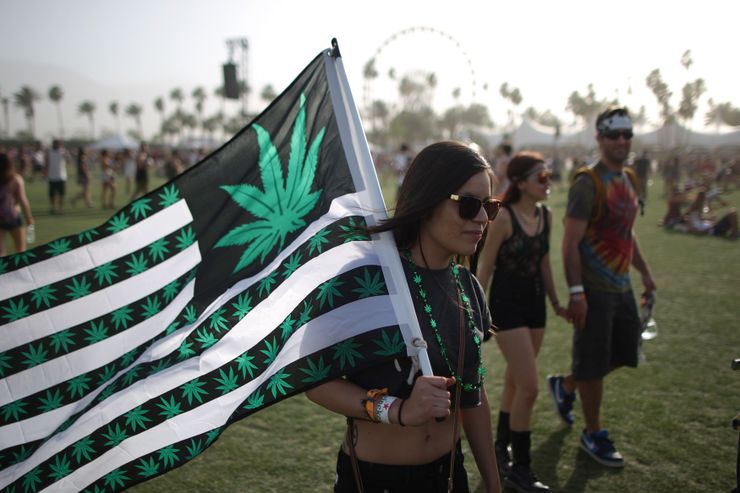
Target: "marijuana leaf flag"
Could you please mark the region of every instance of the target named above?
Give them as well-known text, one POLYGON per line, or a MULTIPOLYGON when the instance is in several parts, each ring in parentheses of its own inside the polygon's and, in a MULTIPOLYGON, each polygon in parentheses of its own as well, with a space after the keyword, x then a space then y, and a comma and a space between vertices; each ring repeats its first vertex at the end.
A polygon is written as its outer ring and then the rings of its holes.
POLYGON ((337 49, 321 53, 271 106, 224 146, 166 185, 126 206, 103 225, 0 260, 0 489, 13 492, 64 491, 118 491, 179 466, 203 452, 232 423, 274 403, 326 381, 403 353, 414 354, 411 345, 415 320, 403 277, 389 237, 370 239, 362 227, 383 217, 385 210, 337 49))

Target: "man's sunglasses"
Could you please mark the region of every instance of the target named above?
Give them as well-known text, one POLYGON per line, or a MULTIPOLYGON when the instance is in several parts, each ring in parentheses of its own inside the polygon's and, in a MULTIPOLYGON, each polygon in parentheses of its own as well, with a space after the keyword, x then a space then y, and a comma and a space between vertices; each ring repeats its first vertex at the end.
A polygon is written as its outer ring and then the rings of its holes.
POLYGON ((472 220, 476 218, 482 206, 485 211, 488 219, 488 221, 491 221, 495 219, 501 206, 501 201, 491 198, 485 200, 481 200, 475 197, 467 196, 463 196, 455 194, 451 194, 449 198, 457 202, 459 206, 459 216, 464 219, 468 220, 472 220))
POLYGON ((620 136, 627 140, 632 139, 634 135, 632 130, 627 130, 621 131, 619 130, 610 130, 601 133, 601 135, 611 140, 617 140, 620 136))

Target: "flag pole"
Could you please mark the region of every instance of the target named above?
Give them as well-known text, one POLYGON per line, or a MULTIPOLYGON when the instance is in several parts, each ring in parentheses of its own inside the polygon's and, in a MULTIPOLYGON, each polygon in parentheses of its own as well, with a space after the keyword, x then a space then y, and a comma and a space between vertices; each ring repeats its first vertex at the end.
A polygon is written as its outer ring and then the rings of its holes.
MULTIPOLYGON (((369 219, 370 225, 375 225, 388 218, 386 208, 358 111, 353 99, 336 38, 332 42, 332 49, 326 52, 325 63, 327 78, 340 136, 355 184, 362 184, 371 207, 369 219)), ((375 248, 384 272, 391 274, 386 279, 393 308, 399 319, 408 355, 418 363, 424 375, 434 375, 426 349, 426 345, 414 310, 410 292, 392 232, 379 233, 380 240, 374 238, 375 248), (391 286, 391 280, 396 284, 391 286)))

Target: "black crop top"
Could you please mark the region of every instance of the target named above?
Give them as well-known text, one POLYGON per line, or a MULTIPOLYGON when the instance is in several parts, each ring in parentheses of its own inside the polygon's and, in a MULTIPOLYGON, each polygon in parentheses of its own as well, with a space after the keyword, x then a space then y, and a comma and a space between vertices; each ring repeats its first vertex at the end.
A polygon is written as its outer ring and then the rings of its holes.
MULTIPOLYGON (((415 268, 422 278, 422 283, 427 292, 427 298, 432 308, 432 315, 437 322, 440 335, 446 347, 448 357, 456 373, 459 348, 458 340, 460 313, 458 306, 456 285, 450 268, 437 270, 418 267, 415 268)), ((412 364, 409 357, 400 357, 363 370, 347 377, 351 381, 366 389, 379 388, 388 388, 389 394, 403 398, 409 398, 415 378, 421 375, 420 370, 409 380, 412 364)), ((429 322, 429 317, 424 311, 421 299, 412 280, 407 259, 402 259, 403 268, 410 288, 415 310, 423 336, 427 344, 427 351, 435 376, 451 376, 448 368, 440 353, 439 347, 429 322)), ((482 342, 483 333, 492 326, 491 316, 478 280, 466 269, 459 265, 460 280, 464 290, 469 298, 479 338, 482 342)), ((477 370, 479 365, 477 349, 463 309, 464 333, 466 337, 463 376, 463 382, 478 384, 481 380, 477 370)), ((480 389, 464 391, 461 396, 461 407, 466 408, 474 407, 480 404, 480 389)), ((456 385, 449 389, 454 400, 456 385)))

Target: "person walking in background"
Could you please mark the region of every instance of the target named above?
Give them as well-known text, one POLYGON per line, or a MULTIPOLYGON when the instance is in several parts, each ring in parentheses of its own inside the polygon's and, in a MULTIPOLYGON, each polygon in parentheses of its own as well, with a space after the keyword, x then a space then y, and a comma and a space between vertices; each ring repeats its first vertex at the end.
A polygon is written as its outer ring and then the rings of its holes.
POLYGON ((90 172, 87 154, 84 148, 80 147, 77 152, 76 162, 77 172, 77 182, 80 188, 79 192, 72 200, 73 207, 76 203, 80 199, 84 200, 86 207, 92 207, 90 176, 90 172))
POLYGON ((569 193, 562 250, 566 277, 570 294, 569 311, 574 323, 572 374, 565 376, 552 375, 547 378, 558 416, 569 426, 573 423, 572 407, 576 388, 581 401, 585 424, 580 441, 581 448, 598 463, 611 467, 623 467, 624 459, 614 445, 607 430, 602 427, 601 412, 605 376, 621 366, 637 367, 641 328, 629 274, 630 263, 640 272, 644 289, 643 298, 657 289, 648 265, 641 252, 633 228, 638 209, 638 197, 624 166, 630 150, 633 133, 631 120, 626 108, 610 107, 598 116, 596 126, 600 160, 588 168, 577 172, 569 193))
POLYGON ((183 170, 183 163, 178 151, 176 149, 171 152, 171 154, 167 160, 164 168, 165 176, 167 180, 171 180, 180 174, 183 170))
POLYGON ((399 148, 399 150, 395 153, 391 162, 391 165, 396 174, 397 194, 400 189, 406 173, 411 161, 411 153, 407 143, 402 143, 399 148))
POLYGON ((138 152, 136 159, 135 184, 135 188, 130 200, 131 202, 136 198, 146 194, 148 191, 149 169, 153 164, 151 156, 149 154, 147 143, 141 142, 139 153, 138 152))
POLYGON ((126 149, 122 151, 122 171, 125 181, 125 191, 126 195, 130 195, 136 176, 137 164, 136 160, 131 149, 126 149))
POLYGON ((45 164, 45 154, 43 146, 40 141, 35 145, 33 153, 31 157, 31 172, 29 181, 33 182, 37 177, 43 177, 45 164))
POLYGON ((69 154, 60 139, 54 139, 52 143, 52 147, 47 153, 44 173, 48 181, 50 204, 51 202, 51 214, 62 214, 64 207, 64 199, 66 191, 67 170, 67 166, 69 159, 69 154))
POLYGON ((450 463, 454 457, 453 485, 455 493, 469 492, 459 436, 461 424, 488 493, 500 491, 490 418, 490 410, 483 383, 481 338, 491 327, 490 316, 481 287, 474 276, 455 260, 473 254, 485 228, 498 212, 499 203, 491 198, 493 177, 490 166, 481 155, 467 145, 457 142, 440 142, 424 148, 412 162, 402 184, 394 216, 369 232, 393 231, 404 271, 412 290, 413 303, 425 340, 429 341, 428 353, 435 376, 422 376, 407 358, 400 358, 324 384, 307 391, 308 398, 329 410, 348 417, 348 435, 338 454, 334 492, 377 491, 404 492, 447 492, 450 463))
POLYGON ((503 143, 496 148, 494 162, 494 169, 496 177, 499 181, 495 188, 495 192, 494 196, 498 198, 502 198, 509 186, 507 171, 508 164, 511 158, 512 148, 511 144, 503 143))
POLYGON ((546 318, 545 295, 549 299, 556 314, 567 319, 567 310, 560 305, 554 285, 549 258, 549 235, 552 222, 551 212, 540 202, 547 198, 549 191, 549 175, 543 155, 533 152, 519 152, 508 162, 507 175, 509 186, 505 193, 500 214, 490 227, 478 261, 478 277, 487 292, 498 345, 507 363, 496 437, 495 447, 499 469, 506 483, 521 492, 547 492, 549 488, 538 480, 531 467, 531 416, 538 392, 538 373, 536 359, 543 341, 546 318), (511 443, 513 461, 511 465, 508 447, 511 443))
POLYGON ((103 209, 113 209, 115 205, 116 186, 115 181, 115 172, 113 162, 109 151, 105 149, 100 152, 99 160, 101 175, 101 182, 102 186, 101 195, 101 204, 103 209))
POLYGON ((9 233, 14 243, 16 253, 24 252, 26 248, 26 228, 23 224, 21 212, 25 218, 26 226, 33 229, 34 221, 30 206, 25 190, 25 185, 23 177, 15 171, 15 167, 13 162, 6 153, 2 152, 0 156, 0 258, 8 253, 5 244, 5 232, 9 233))
POLYGON ((644 203, 646 203, 647 197, 647 190, 651 164, 651 160, 648 155, 647 151, 643 150, 640 156, 635 161, 634 167, 639 179, 639 192, 638 190, 639 199, 644 203))

